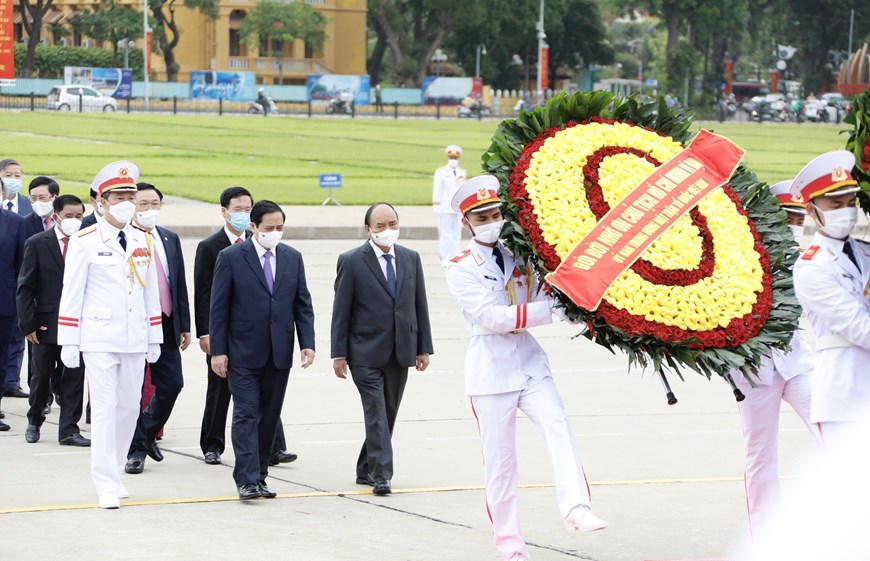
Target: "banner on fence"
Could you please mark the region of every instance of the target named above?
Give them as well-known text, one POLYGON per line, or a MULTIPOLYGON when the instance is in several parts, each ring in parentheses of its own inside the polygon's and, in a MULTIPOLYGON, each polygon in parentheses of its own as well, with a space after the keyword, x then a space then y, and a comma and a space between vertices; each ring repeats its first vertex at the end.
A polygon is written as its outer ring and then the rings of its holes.
POLYGON ((425 76, 422 83, 422 105, 457 105, 467 98, 479 98, 482 91, 482 79, 467 77, 439 77, 425 76))
POLYGON ((307 75, 308 99, 314 102, 327 102, 333 98, 337 98, 344 92, 350 92, 353 96, 353 103, 357 106, 370 105, 370 77, 366 75, 307 75))
POLYGON ((214 99, 212 100, 222 99, 230 101, 252 101, 256 99, 256 81, 254 72, 228 72, 206 71, 190 71, 190 98, 197 100, 214 99))
POLYGON ((15 78, 14 53, 14 39, 13 28, 14 6, 12 1, 0 0, 0 85, 13 85, 15 78))
POLYGON ((132 92, 132 69, 64 66, 64 83, 69 84, 90 86, 104 94, 119 99, 130 99, 132 92))

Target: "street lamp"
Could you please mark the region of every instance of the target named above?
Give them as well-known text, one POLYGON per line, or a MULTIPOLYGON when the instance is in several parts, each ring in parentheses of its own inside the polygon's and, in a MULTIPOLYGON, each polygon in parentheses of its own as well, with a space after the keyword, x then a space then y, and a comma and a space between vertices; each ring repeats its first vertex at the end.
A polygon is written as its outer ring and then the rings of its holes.
POLYGON ((526 55, 525 59, 518 54, 514 54, 512 58, 512 63, 517 66, 525 66, 525 83, 526 91, 530 93, 530 71, 531 61, 534 60, 535 56, 530 54, 526 55))
POLYGON ((118 40, 117 47, 124 50, 124 64, 123 68, 125 69, 129 68, 128 57, 129 53, 129 49, 135 47, 135 41, 130 39, 124 39, 118 40))
POLYGON ((640 51, 644 41, 640 37, 632 40, 628 41, 627 45, 629 48, 629 52, 633 54, 637 57, 639 65, 637 79, 640 83, 640 89, 643 90, 644 83, 643 80, 643 60, 640 51))
POLYGON ((487 56, 487 52, 485 44, 478 44, 476 50, 476 68, 475 77, 481 77, 480 62, 481 55, 487 56))
POLYGON ((448 58, 446 54, 441 50, 443 49, 437 48, 431 58, 432 62, 436 63, 436 78, 440 76, 440 67, 441 63, 446 62, 448 58))

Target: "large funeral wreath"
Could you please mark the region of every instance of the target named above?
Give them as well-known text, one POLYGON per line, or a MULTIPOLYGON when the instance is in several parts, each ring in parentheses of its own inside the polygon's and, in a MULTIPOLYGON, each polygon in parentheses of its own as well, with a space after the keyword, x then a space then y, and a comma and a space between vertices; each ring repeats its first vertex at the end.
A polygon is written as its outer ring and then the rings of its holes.
MULTIPOLYGON (((756 368, 761 357, 774 349, 787 349, 800 314, 790 275, 797 248, 775 196, 741 163, 725 185, 714 190, 655 241, 609 288, 595 311, 579 308, 564 294, 554 291, 570 318, 588 325, 585 336, 612 351, 619 349, 628 355, 630 365, 661 367, 665 364, 679 373, 681 364, 709 377, 738 369, 747 374, 756 368)), ((691 116, 682 111, 669 109, 664 101, 641 97, 623 98, 604 91, 556 96, 545 105, 500 124, 483 159, 484 170, 499 177, 508 225, 503 233, 507 248, 528 261, 543 281, 609 210, 660 166, 681 152, 693 137, 691 116)))

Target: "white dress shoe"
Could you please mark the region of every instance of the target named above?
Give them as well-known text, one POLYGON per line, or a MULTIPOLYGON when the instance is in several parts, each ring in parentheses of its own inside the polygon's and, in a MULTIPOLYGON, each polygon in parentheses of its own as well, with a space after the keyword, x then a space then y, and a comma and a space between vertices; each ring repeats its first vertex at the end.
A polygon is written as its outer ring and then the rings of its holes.
POLYGON ((117 497, 120 499, 129 499, 130 495, 124 486, 118 488, 117 493, 117 497))
POLYGON ((587 506, 579 505, 573 509, 565 518, 565 526, 569 531, 584 532, 590 532, 605 529, 607 526, 606 522, 595 515, 587 506))
POLYGON ((517 553, 512 556, 509 561, 528 561, 529 558, 523 555, 524 554, 517 553))
POLYGON ((103 509, 117 509, 120 505, 117 492, 108 492, 99 496, 99 507, 103 509))

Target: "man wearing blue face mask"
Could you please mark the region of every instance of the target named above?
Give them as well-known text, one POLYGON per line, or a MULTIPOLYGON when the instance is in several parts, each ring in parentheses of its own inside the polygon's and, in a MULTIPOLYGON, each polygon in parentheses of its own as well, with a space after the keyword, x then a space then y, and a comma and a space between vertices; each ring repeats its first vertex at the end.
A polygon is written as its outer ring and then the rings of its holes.
POLYGON ((6 194, 2 200, 2 209, 18 214, 21 218, 32 213, 32 207, 28 198, 20 193, 22 189, 22 169, 20 164, 13 159, 0 160, 0 174, 6 186, 6 194))
POLYGON ((856 195, 860 189, 851 174, 855 164, 854 154, 845 150, 837 150, 818 156, 797 173, 790 191, 803 202, 807 212, 818 226, 811 245, 794 266, 795 292, 812 325, 817 340, 814 366, 810 420, 818 425, 825 446, 839 446, 847 439, 850 431, 870 406, 870 377, 866 368, 870 360, 870 304, 867 297, 870 278, 870 245, 853 239, 851 233, 857 221, 856 195))

